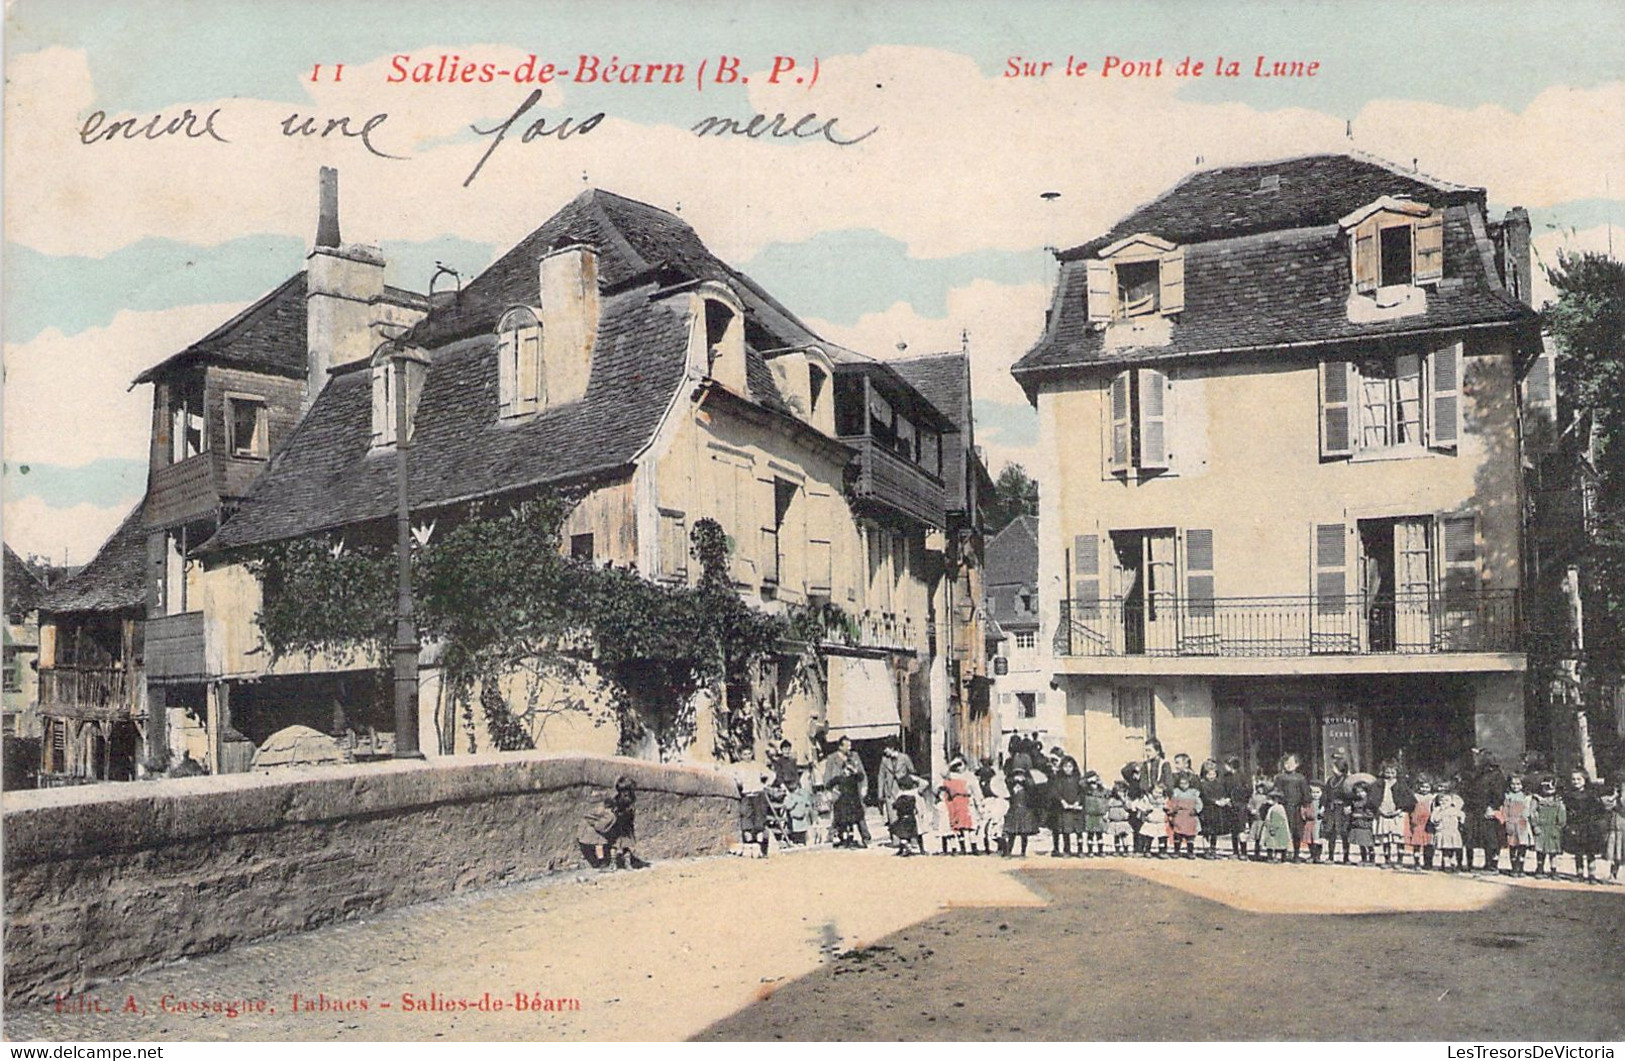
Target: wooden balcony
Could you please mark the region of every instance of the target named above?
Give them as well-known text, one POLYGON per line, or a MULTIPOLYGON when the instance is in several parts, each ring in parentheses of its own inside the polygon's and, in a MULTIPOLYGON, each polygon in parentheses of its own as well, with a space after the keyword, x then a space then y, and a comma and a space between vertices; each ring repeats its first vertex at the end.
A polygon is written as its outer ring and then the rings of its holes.
POLYGON ((176 463, 152 469, 146 507, 145 523, 150 527, 168 526, 182 521, 213 514, 220 504, 213 453, 205 452, 176 463))
POLYGON ((840 439, 857 451, 856 474, 851 487, 852 498, 862 506, 870 506, 937 528, 946 527, 945 488, 942 480, 894 451, 872 436, 853 436, 840 439))
POLYGON ((206 676, 205 629, 203 612, 190 612, 148 619, 145 628, 145 665, 147 676, 156 679, 200 679, 206 676))
POLYGON ((41 712, 45 714, 81 718, 111 719, 130 717, 138 698, 139 672, 120 666, 74 667, 41 668, 39 692, 41 712))

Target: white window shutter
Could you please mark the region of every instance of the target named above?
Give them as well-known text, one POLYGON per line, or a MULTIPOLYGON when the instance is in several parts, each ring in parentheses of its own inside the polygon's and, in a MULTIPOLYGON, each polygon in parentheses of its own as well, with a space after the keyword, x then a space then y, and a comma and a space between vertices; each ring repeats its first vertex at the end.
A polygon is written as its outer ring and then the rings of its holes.
POLYGON ((1131 430, 1130 369, 1117 374, 1113 379, 1110 390, 1111 443, 1110 456, 1110 468, 1115 473, 1126 472, 1131 462, 1131 430))
POLYGON ((1432 352, 1428 357, 1430 405, 1429 443, 1432 448, 1454 450, 1458 443, 1461 430, 1461 398, 1462 344, 1458 342, 1432 352))
POLYGON ((1320 431, 1321 453, 1323 457, 1350 456, 1354 450, 1352 396, 1354 391, 1353 366, 1351 362, 1338 360, 1326 360, 1320 364, 1320 431))
POLYGON ((519 361, 520 377, 524 382, 524 393, 520 396, 528 411, 536 411, 546 405, 545 370, 541 354, 541 329, 536 327, 528 327, 520 333, 518 339, 520 346, 519 361))
POLYGON ((1074 577, 1072 593, 1075 611, 1074 618, 1098 618, 1101 595, 1100 559, 1100 534, 1081 534, 1074 537, 1073 550, 1074 577))
POLYGON ((1167 450, 1167 403, 1169 384, 1165 374, 1153 368, 1138 369, 1139 399, 1139 434, 1141 450, 1139 468, 1150 470, 1162 470, 1169 467, 1169 456, 1167 450))
POLYGON ((1106 323, 1112 320, 1115 309, 1115 271, 1111 262, 1099 260, 1086 261, 1088 319, 1093 323, 1106 323))
POLYGON ((1355 290, 1360 293, 1374 293, 1378 285, 1379 264, 1378 227, 1377 222, 1380 215, 1375 215, 1355 227, 1351 234, 1353 245, 1353 277, 1355 290))
POLYGON ((509 328, 500 334, 498 346, 499 407, 499 416, 515 416, 517 400, 517 331, 509 328))
POLYGON ((538 388, 540 379, 539 330, 531 327, 525 327, 509 334, 516 345, 515 354, 515 387, 513 409, 515 415, 534 413, 538 407, 538 388))
POLYGON ((1416 284, 1436 282, 1443 277, 1443 209, 1435 208, 1427 217, 1420 220, 1415 225, 1413 243, 1414 260, 1413 279, 1416 284))
POLYGON ((387 365, 373 365, 371 379, 371 441, 374 446, 390 441, 388 433, 388 400, 387 375, 388 369, 387 365))
POLYGON ((1160 289, 1160 309, 1165 314, 1179 313, 1183 311, 1185 302, 1184 264, 1184 248, 1177 248, 1162 255, 1159 269, 1160 289))

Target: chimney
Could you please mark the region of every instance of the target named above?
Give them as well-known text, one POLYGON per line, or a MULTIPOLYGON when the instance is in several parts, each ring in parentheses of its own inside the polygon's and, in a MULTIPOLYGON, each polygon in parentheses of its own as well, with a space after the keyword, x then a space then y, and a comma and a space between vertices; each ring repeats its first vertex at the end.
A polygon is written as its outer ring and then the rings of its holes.
POLYGON ((1506 214, 1502 225, 1503 259, 1503 280, 1506 290, 1526 304, 1532 306, 1533 291, 1532 286, 1531 225, 1527 211, 1521 207, 1512 207, 1506 214))
POLYGON ((571 242, 556 247, 541 258, 539 265, 539 294, 542 324, 542 353, 548 405, 560 405, 580 400, 584 395, 590 378, 592 354, 596 341, 601 309, 600 302, 597 255, 594 248, 584 243, 571 242))
POLYGON ((385 261, 379 248, 341 243, 337 199, 337 171, 325 166, 320 171, 318 224, 315 244, 307 258, 307 378, 302 408, 308 409, 326 384, 331 368, 369 358, 381 337, 373 327, 384 291, 385 261))
POLYGON ((320 194, 318 228, 315 243, 317 247, 337 248, 341 243, 338 213, 338 174, 336 169, 323 166, 320 170, 320 194))

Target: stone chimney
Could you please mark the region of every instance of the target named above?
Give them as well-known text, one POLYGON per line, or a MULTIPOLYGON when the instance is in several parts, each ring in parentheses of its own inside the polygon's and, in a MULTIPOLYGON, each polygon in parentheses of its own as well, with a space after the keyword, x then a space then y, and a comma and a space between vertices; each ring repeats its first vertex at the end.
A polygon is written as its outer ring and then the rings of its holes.
POLYGON ((548 406, 559 405, 580 400, 584 395, 590 378, 592 354, 596 341, 601 311, 596 250, 584 243, 569 243, 557 247, 542 257, 539 264, 539 292, 542 326, 542 352, 548 406))
POLYGON ((1508 291, 1527 305, 1532 305, 1532 286, 1531 224, 1527 211, 1521 207, 1513 207, 1506 213, 1501 230, 1504 286, 1508 291))
POLYGON ((341 244, 338 211, 337 170, 323 166, 320 178, 320 206, 315 244, 307 257, 307 378, 303 406, 307 409, 324 387, 332 368, 371 357, 377 338, 373 325, 378 301, 384 293, 385 260, 377 247, 341 244))

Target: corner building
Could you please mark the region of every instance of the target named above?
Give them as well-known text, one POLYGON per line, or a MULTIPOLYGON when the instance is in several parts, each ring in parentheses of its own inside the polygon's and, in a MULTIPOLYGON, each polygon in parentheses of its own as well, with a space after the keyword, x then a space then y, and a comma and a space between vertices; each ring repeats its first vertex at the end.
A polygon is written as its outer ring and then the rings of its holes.
POLYGON ((1155 736, 1171 755, 1241 756, 1245 769, 1273 772, 1280 754, 1296 751, 1311 774, 1322 774, 1332 750, 1346 748, 1360 771, 1393 757, 1407 770, 1452 771, 1476 745, 1513 759, 1525 749, 1523 632, 1524 506, 1522 438, 1550 404, 1530 401, 1530 379, 1549 371, 1529 300, 1529 221, 1520 208, 1492 222, 1483 189, 1459 186, 1363 157, 1327 155, 1196 172, 1089 243, 1059 252, 1060 273, 1043 336, 1012 370, 1039 412, 1044 500, 1039 523, 1041 639, 1053 691, 1065 699, 1066 745, 1109 777, 1155 736))

